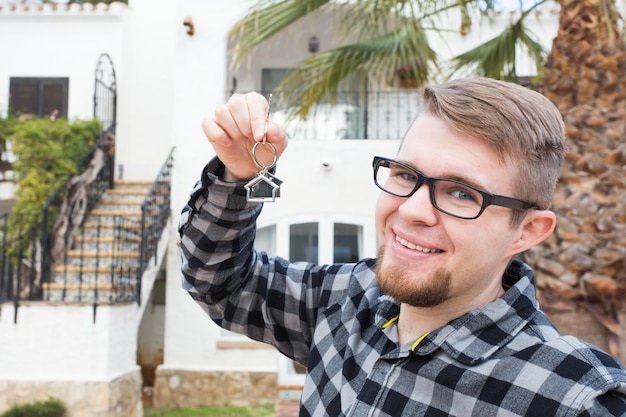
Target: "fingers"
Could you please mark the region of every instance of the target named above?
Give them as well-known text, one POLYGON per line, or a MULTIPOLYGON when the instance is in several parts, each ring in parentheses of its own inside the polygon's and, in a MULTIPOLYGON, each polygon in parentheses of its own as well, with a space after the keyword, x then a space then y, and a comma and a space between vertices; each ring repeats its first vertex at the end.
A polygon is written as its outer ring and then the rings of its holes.
POLYGON ((257 147, 256 157, 258 162, 263 165, 270 164, 273 160, 278 159, 287 146, 287 139, 285 129, 282 125, 273 123, 270 115, 270 122, 266 123, 268 104, 266 98, 257 93, 234 94, 227 103, 216 108, 214 117, 205 119, 202 123, 203 131, 220 159, 225 165, 228 171, 234 178, 243 179, 251 177, 260 169, 251 152, 255 143, 263 140, 267 128, 267 141, 271 142, 274 147, 265 145, 257 147))
MULTIPOLYGON (((257 93, 249 93, 247 94, 234 94, 227 103, 216 108, 214 118, 203 120, 203 130, 211 142, 223 146, 231 146, 234 141, 244 141, 251 139, 257 142, 263 140, 265 134, 268 103, 265 97, 257 93)), ((280 142, 286 135, 283 126, 274 124, 270 121, 267 127, 267 139, 280 142)))
POLYGON ((220 115, 216 114, 216 118, 219 123, 223 122, 222 127, 234 138, 248 138, 256 140, 262 140, 264 134, 268 104, 266 98, 257 93, 250 93, 245 95, 237 94, 233 95, 227 103, 225 111, 229 113, 230 118, 227 114, 220 115))
MULTIPOLYGON (((286 133, 285 128, 282 124, 272 123, 270 115, 270 121, 268 125, 267 140, 273 143, 276 147, 280 156, 287 146, 287 137, 286 133)), ((262 140, 262 134, 261 137, 262 140)))

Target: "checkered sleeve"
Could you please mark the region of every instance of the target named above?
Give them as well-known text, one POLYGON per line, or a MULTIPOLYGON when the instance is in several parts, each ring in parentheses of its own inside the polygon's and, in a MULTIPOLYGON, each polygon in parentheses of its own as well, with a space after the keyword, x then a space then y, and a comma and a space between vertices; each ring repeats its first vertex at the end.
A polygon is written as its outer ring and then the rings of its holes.
POLYGON ((268 257, 264 252, 256 252, 253 247, 256 229, 255 222, 261 210, 261 204, 247 202, 244 188, 240 184, 228 183, 218 179, 224 167, 218 160, 212 160, 203 172, 201 181, 195 186, 188 203, 181 214, 179 229, 181 241, 183 287, 213 320, 223 328, 246 335, 255 340, 272 344, 286 355, 302 363, 307 361, 320 297, 322 290, 321 285, 326 269, 305 263, 290 263, 283 259, 268 257))

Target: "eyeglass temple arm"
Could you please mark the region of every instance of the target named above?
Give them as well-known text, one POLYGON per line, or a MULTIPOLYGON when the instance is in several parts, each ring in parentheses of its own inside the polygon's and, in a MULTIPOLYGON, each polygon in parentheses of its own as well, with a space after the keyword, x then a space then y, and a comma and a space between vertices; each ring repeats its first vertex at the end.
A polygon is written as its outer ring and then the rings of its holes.
POLYGON ((525 210, 533 208, 539 209, 540 207, 535 203, 531 202, 510 197, 501 196, 497 195, 484 196, 488 198, 489 205, 494 205, 506 207, 513 209, 521 210, 525 210))

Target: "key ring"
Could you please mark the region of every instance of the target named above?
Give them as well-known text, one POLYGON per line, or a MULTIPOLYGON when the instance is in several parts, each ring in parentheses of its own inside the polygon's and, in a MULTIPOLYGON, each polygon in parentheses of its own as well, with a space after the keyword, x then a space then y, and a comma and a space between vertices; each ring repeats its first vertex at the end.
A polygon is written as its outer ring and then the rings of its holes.
POLYGON ((254 161, 257 166, 261 169, 267 171, 273 168, 276 164, 278 158, 278 154, 277 149, 273 143, 269 142, 256 142, 253 147, 251 153, 254 161), (274 154, 273 156, 273 160, 271 164, 266 166, 259 162, 256 155, 257 146, 262 144, 269 145, 272 149, 274 154))

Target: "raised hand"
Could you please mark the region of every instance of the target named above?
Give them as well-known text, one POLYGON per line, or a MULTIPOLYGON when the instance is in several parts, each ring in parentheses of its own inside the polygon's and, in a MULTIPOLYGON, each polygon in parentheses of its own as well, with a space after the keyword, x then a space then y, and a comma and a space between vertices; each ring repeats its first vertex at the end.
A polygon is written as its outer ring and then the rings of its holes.
MULTIPOLYGON (((213 117, 205 119, 202 124, 203 131, 220 159, 227 168, 223 179, 227 181, 244 181, 253 177, 259 172, 259 167, 252 157, 252 149, 256 142, 262 142, 265 134, 268 105, 266 98, 255 92, 244 94, 234 94, 225 104, 218 107, 213 117)), ((267 166, 271 165, 275 157, 278 159, 287 146, 287 137, 283 126, 272 122, 270 117, 267 127, 267 135, 266 140, 274 145, 276 152, 271 146, 260 144, 255 151, 256 159, 263 165, 267 166)))

